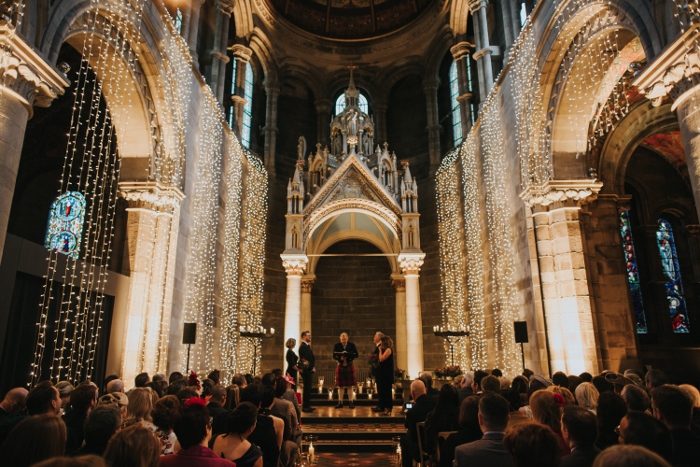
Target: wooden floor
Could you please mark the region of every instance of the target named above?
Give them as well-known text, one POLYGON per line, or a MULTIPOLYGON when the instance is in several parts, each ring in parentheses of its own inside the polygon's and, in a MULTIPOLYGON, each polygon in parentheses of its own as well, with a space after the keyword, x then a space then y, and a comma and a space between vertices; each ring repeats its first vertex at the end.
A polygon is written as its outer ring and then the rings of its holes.
POLYGON ((337 452, 335 453, 319 453, 316 457, 315 462, 311 465, 314 467, 334 467, 336 466, 351 467, 361 466, 392 467, 397 466, 395 457, 388 453, 355 453, 337 452))

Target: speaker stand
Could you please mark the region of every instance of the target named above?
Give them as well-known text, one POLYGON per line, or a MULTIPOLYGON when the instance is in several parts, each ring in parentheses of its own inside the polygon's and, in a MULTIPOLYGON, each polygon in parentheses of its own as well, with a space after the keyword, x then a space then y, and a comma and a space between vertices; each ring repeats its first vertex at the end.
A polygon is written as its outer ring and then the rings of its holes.
POLYGON ((187 352, 186 372, 187 374, 189 371, 190 351, 191 344, 187 344, 188 349, 187 352))

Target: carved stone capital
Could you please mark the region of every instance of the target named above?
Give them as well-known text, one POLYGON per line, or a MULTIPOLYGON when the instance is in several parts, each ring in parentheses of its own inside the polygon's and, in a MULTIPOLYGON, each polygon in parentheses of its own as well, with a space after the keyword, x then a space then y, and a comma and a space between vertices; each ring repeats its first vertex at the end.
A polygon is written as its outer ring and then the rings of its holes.
POLYGON ((406 282, 404 278, 403 277, 399 278, 396 278, 392 277, 391 281, 391 285, 396 288, 395 289, 397 293, 404 292, 406 291, 406 282))
POLYGON ((315 282, 315 279, 305 279, 307 278, 301 280, 301 293, 309 293, 309 295, 312 291, 313 286, 315 282))
POLYGON ((469 9, 472 14, 472 15, 482 8, 486 8, 487 4, 488 4, 488 0, 468 0, 469 5, 468 6, 469 9))
POLYGON ((530 186, 519 195, 528 207, 534 207, 536 206, 552 208, 561 207, 580 207, 596 198, 604 183, 594 180, 551 180, 540 186, 530 186))
POLYGON ((449 49, 455 61, 465 58, 471 53, 475 46, 475 45, 465 41, 456 44, 449 49))
POLYGON ((688 233, 689 235, 694 236, 700 236, 700 225, 696 224, 687 224, 686 226, 685 224, 685 229, 688 233))
POLYGON ((233 11, 235 6, 233 0, 218 0, 216 3, 217 8, 223 13, 229 16, 229 17, 232 16, 233 11))
POLYGON ((49 107, 53 100, 64 93, 64 88, 70 84, 64 75, 46 62, 43 58, 14 31, 14 26, 4 19, 0 24, 0 82, 3 88, 3 92, 11 93, 19 99, 28 110, 30 119, 33 114, 33 106, 49 107))
POLYGON ((247 62, 251 61, 252 55, 252 50, 244 45, 239 44, 235 44, 228 48, 232 51, 232 52, 235 59, 238 59, 247 62))
POLYGON ((424 261, 425 255, 424 253, 401 253, 398 257, 398 261, 401 268, 405 274, 418 274, 422 265, 424 261))
POLYGON ((472 57, 476 60, 477 60, 483 56, 488 54, 489 55, 493 54, 493 49, 489 47, 487 47, 473 53, 472 57))
POLYGON ((180 189, 157 182, 131 182, 119 182, 119 196, 128 201, 129 205, 127 209, 143 209, 170 214, 177 212, 185 195, 180 189))
POLYGON ((308 263, 308 259, 306 255, 293 255, 282 254, 281 257, 283 261, 283 266, 287 275, 295 275, 302 276, 308 263))
POLYGON ((691 95, 689 91, 696 89, 700 83, 700 56, 695 45, 696 37, 700 24, 695 23, 690 26, 688 30, 675 41, 637 76, 633 82, 646 97, 651 100, 654 106, 660 106, 666 98, 673 100, 672 111, 686 98, 691 95))
POLYGON ((230 61, 230 57, 227 56, 227 55, 217 51, 214 51, 210 53, 211 58, 216 58, 216 59, 225 63, 227 63, 230 61))

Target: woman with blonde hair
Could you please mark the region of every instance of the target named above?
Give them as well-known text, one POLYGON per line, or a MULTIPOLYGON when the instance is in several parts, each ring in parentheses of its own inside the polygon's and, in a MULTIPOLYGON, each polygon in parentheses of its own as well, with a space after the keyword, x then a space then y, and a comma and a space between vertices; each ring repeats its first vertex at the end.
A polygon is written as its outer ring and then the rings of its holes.
POLYGON ((577 386, 575 394, 578 405, 590 411, 595 414, 597 412, 598 400, 600 395, 598 390, 592 383, 584 382, 577 386))
POLYGON ((127 416, 123 426, 130 426, 136 424, 140 424, 154 433, 157 431, 157 427, 153 424, 151 414, 153 410, 153 404, 152 389, 145 387, 140 387, 132 390, 129 394, 129 403, 127 407, 127 416))
POLYGON ((576 405, 576 400, 574 396, 571 391, 567 388, 559 386, 554 385, 547 388, 547 391, 559 394, 563 397, 565 401, 565 405, 576 405))
POLYGON ((296 383, 298 376, 298 370, 299 372, 298 363, 299 357, 294 351, 296 344, 296 339, 290 337, 286 342, 285 346, 287 347, 286 357, 287 365, 286 374, 288 374, 293 378, 295 382, 292 386, 292 389, 296 390, 296 383))
POLYGON ((161 445, 159 440, 153 435, 151 431, 138 424, 123 429, 115 434, 110 440, 103 457, 109 467, 155 467, 160 465, 161 445))

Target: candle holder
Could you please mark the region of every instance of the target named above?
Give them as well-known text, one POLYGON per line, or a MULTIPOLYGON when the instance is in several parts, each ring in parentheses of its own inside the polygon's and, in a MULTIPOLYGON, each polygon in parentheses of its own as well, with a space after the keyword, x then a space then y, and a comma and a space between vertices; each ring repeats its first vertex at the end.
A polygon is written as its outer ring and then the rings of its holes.
POLYGON ((315 460, 315 448, 314 443, 316 443, 318 438, 314 435, 309 435, 306 437, 308 444, 308 448, 307 448, 309 463, 309 465, 313 464, 315 460))
POLYGON ((463 337, 471 335, 468 331, 464 329, 458 330, 451 330, 447 328, 440 326, 433 326, 434 335, 436 336, 444 338, 446 342, 450 345, 451 361, 452 366, 454 366, 454 343, 450 338, 459 337, 463 337))
POLYGON ((363 385, 364 383, 360 381, 361 382, 357 382, 358 394, 361 394, 362 392, 363 385))
POLYGON ((400 440, 400 436, 396 436, 392 437, 392 454, 394 458, 394 465, 398 467, 401 466, 401 455, 400 440))
MULTIPOLYGON (((275 330, 274 328, 267 329, 261 326, 240 326, 239 331, 240 336, 251 340, 255 340, 265 338, 270 338, 274 336, 275 330)), ((254 354, 252 371, 252 375, 256 375, 257 353, 257 342, 253 341, 254 354)))

